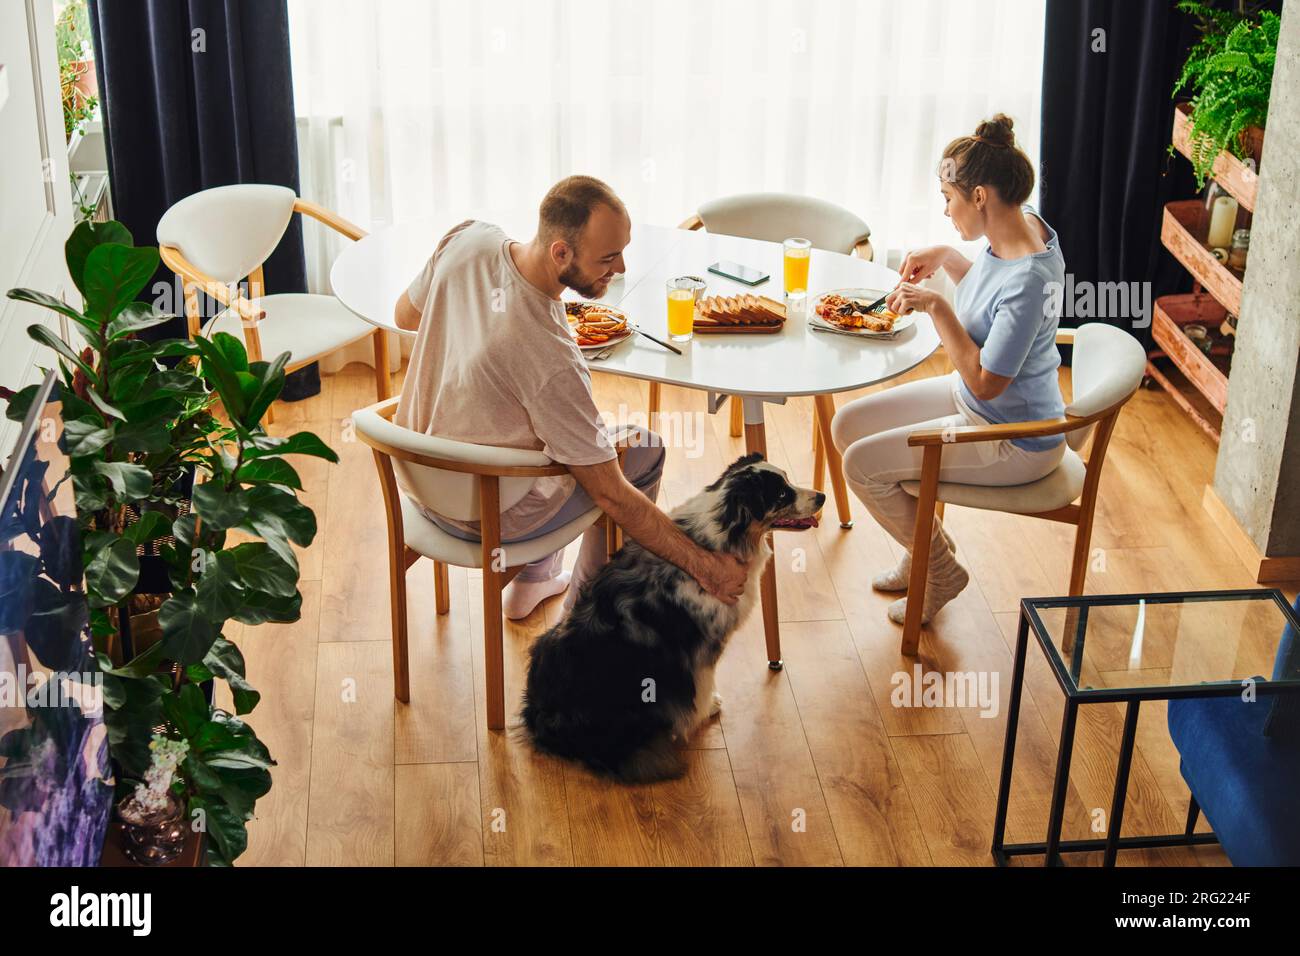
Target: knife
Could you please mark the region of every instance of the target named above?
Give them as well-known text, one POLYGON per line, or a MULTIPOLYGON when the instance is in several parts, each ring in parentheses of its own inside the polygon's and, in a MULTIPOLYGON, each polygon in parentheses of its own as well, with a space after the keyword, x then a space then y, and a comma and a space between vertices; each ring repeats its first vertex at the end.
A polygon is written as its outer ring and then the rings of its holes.
POLYGON ((886 292, 879 298, 866 307, 865 312, 869 313, 883 304, 892 293, 895 290, 891 290, 886 292))
POLYGON ((666 348, 679 355, 683 355, 683 352, 675 346, 667 342, 661 340, 645 332, 638 327, 629 323, 628 328, 648 339, 666 348))

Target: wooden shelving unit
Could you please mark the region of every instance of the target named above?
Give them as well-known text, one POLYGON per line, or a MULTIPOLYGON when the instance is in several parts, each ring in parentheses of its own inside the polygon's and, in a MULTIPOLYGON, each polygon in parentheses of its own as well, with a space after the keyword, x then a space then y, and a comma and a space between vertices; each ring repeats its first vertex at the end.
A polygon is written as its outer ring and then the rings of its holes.
MULTIPOLYGON (((1232 345, 1222 342, 1214 346, 1208 355, 1183 333, 1183 327, 1192 323, 1200 324, 1211 330, 1217 329, 1227 314, 1227 310, 1206 292, 1159 297, 1154 305, 1152 330, 1154 339, 1163 352, 1183 374, 1186 380, 1201 393, 1211 407, 1221 415, 1226 405, 1228 367, 1232 345)), ((1152 363, 1148 361, 1148 374, 1168 392, 1177 405, 1204 430, 1218 440, 1219 430, 1167 375, 1152 363)))
MULTIPOLYGON (((1231 269, 1215 257, 1205 242, 1209 216, 1200 198, 1167 203, 1162 217, 1161 242, 1195 279, 1196 291, 1191 294, 1162 296, 1154 302, 1152 335, 1160 350, 1150 354, 1146 371, 1213 440, 1219 441, 1220 430, 1197 404, 1206 404, 1221 416, 1226 405, 1232 343, 1217 332, 1228 314, 1239 315, 1241 305, 1244 271, 1231 269), (1159 358, 1168 358, 1186 380, 1204 399, 1204 403, 1195 402, 1154 363, 1159 358), (1212 346, 1208 355, 1182 332, 1186 324, 1203 324, 1210 333, 1212 346)), ((1213 164, 1213 178, 1248 212, 1254 211, 1258 178, 1254 169, 1230 153, 1222 151, 1213 164)), ((1177 151, 1190 159, 1188 104, 1179 104, 1175 109, 1171 141, 1177 151)), ((1258 155, 1262 133, 1256 133, 1251 145, 1253 154, 1258 155)))
MULTIPOLYGON (((1213 164, 1213 178, 1246 209, 1254 212, 1258 182, 1257 172, 1236 156, 1226 151, 1220 153, 1213 164)), ((1190 104, 1182 103, 1175 108, 1171 140, 1176 150, 1190 160, 1190 104)), ((1250 151, 1258 157, 1262 147, 1262 130, 1251 134, 1250 151)))
POLYGON ((1203 287, 1232 314, 1239 314, 1243 284, 1242 279, 1243 273, 1230 269, 1215 257, 1204 241, 1208 225, 1204 204, 1198 199, 1171 202, 1165 205, 1161 234, 1162 243, 1191 274, 1198 284, 1203 287))

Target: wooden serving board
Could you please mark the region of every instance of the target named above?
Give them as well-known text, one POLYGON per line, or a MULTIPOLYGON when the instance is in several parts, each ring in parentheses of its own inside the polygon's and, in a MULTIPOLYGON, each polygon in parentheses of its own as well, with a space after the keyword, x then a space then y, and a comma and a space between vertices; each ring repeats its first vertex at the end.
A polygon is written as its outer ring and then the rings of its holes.
POLYGON ((705 334, 738 333, 768 334, 778 332, 784 327, 785 309, 781 303, 767 297, 748 294, 735 296, 706 297, 697 304, 696 320, 693 327, 696 333, 705 334), (699 319, 720 317, 736 319, 738 307, 740 317, 753 321, 716 321, 712 323, 703 323, 699 319), (729 305, 733 311, 728 315, 726 309, 729 305))
POLYGON ((750 324, 746 325, 737 324, 731 325, 703 325, 696 323, 693 327, 696 334, 734 333, 749 334, 768 334, 780 332, 784 327, 784 323, 778 323, 767 325, 750 324))

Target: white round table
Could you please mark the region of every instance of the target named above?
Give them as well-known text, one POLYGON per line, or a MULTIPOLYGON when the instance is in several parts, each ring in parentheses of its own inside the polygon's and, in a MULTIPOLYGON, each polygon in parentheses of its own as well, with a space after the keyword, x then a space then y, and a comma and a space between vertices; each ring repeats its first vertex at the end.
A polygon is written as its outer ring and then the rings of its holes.
MULTIPOLYGON (((889 380, 914 368, 934 352, 940 342, 928 315, 916 314, 913 326, 889 340, 869 340, 811 330, 804 318, 790 317, 780 334, 697 334, 690 343, 675 343, 683 352, 680 356, 636 334, 615 347, 607 358, 590 366, 595 370, 710 392, 710 410, 715 412, 727 395, 743 399, 746 447, 765 454, 764 403, 784 403, 789 396, 814 396, 823 446, 843 527, 852 527, 840 458, 829 436, 834 394, 889 380)), ((658 338, 667 339, 666 280, 681 275, 698 275, 708 282, 707 296, 752 292, 782 300, 783 250, 779 243, 648 225, 634 225, 631 245, 624 252, 627 273, 612 284, 601 301, 622 309, 633 323, 658 338), (706 271, 710 263, 731 260, 767 272, 772 278, 753 288, 706 271)), ((404 334, 394 323, 394 306, 454 221, 418 220, 386 228, 349 245, 333 264, 330 277, 334 293, 349 310, 374 325, 404 334)), ((892 288, 900 278, 892 269, 848 255, 813 250, 809 276, 809 301, 832 289, 855 287, 884 290, 892 288)), ((762 580, 763 615, 770 662, 775 668, 780 662, 774 566, 770 562, 762 580)), ((501 224, 508 234, 525 239, 532 235, 536 220, 531 215, 508 213, 481 217, 501 224)), ((565 299, 579 298, 566 290, 565 299)))

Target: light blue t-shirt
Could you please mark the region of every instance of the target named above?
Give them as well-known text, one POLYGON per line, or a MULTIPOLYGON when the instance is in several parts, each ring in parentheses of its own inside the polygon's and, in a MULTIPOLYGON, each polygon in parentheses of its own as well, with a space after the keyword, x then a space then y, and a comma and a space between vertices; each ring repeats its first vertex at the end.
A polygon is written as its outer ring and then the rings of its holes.
MULTIPOLYGON (((1010 260, 1000 259, 986 246, 956 288, 954 312, 979 349, 982 368, 1013 380, 1002 394, 988 402, 976 399, 963 380, 960 394, 973 411, 993 423, 1021 422, 1062 417, 1064 406, 1057 375, 1060 359, 1055 342, 1060 313, 1060 292, 1064 284, 1064 264, 1056 232, 1044 223, 1049 234, 1045 251, 1010 260), (1049 283, 1057 283, 1055 296, 1049 283)), ((1061 435, 1014 440, 1013 445, 1035 452, 1052 448, 1064 441, 1061 435)), ((1022 210, 1037 215, 1027 204, 1022 210)))

